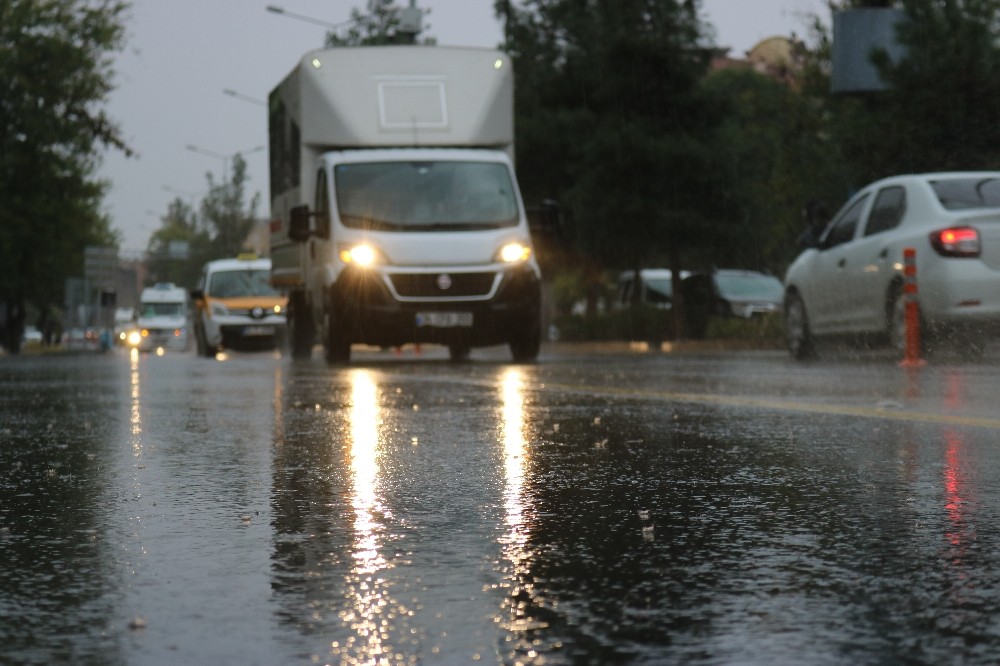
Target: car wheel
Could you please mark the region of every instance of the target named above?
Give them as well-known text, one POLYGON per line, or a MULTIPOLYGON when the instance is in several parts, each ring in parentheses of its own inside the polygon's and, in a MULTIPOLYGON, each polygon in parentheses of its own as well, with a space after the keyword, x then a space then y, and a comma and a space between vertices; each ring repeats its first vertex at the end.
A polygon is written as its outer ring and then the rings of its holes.
POLYGON ((788 349, 792 357, 797 360, 809 359, 815 355, 814 343, 809 328, 807 312, 802 298, 796 293, 792 293, 787 296, 785 306, 785 323, 788 349))
POLYGON ((292 358, 299 359, 306 359, 310 358, 315 337, 315 332, 312 315, 307 306, 303 294, 296 292, 289 297, 289 310, 287 319, 288 333, 292 358))
POLYGON ((207 358, 214 358, 215 354, 215 350, 208 345, 203 325, 195 325, 195 333, 197 353, 199 356, 207 358))
POLYGON ((450 360, 454 362, 460 362, 468 360, 471 350, 470 345, 458 344, 453 344, 448 346, 450 360))

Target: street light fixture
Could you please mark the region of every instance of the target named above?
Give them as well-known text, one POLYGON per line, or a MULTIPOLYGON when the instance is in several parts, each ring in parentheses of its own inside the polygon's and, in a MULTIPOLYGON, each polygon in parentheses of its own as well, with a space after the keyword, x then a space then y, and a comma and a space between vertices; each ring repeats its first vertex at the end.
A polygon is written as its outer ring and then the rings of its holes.
POLYGON ((228 154, 221 153, 196 146, 191 144, 187 144, 185 149, 219 159, 223 160, 223 184, 228 183, 228 166, 229 160, 242 155, 263 151, 266 147, 262 145, 228 154))
POLYGON ((338 23, 333 23, 288 11, 281 7, 273 5, 268 5, 265 9, 269 12, 285 16, 299 20, 323 26, 334 30, 347 25, 354 23, 356 19, 352 19, 338 23))
POLYGON ((223 93, 229 96, 260 106, 267 107, 267 102, 238 92, 229 88, 223 89, 223 93))
MULTIPOLYGON (((402 8, 399 14, 399 22, 395 32, 406 36, 412 43, 422 29, 423 11, 416 7, 415 0, 410 0, 408 7, 402 8)), ((274 5, 268 5, 265 9, 269 12, 285 16, 325 27, 333 31, 357 22, 360 18, 366 18, 372 15, 359 16, 337 23, 333 23, 300 14, 290 12, 281 7, 274 5)))
POLYGON ((162 190, 177 195, 186 197, 192 200, 200 194, 197 192, 192 192, 176 188, 166 185, 161 185, 162 190))

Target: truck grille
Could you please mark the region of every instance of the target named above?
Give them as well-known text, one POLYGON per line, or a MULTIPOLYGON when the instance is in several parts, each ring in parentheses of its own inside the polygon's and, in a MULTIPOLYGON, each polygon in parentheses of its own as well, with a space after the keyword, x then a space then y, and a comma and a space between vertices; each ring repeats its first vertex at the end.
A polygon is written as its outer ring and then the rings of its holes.
POLYGON ((389 275, 394 290, 401 298, 447 298, 484 297, 490 294, 497 274, 493 272, 461 273, 435 272, 433 273, 398 273, 389 275))

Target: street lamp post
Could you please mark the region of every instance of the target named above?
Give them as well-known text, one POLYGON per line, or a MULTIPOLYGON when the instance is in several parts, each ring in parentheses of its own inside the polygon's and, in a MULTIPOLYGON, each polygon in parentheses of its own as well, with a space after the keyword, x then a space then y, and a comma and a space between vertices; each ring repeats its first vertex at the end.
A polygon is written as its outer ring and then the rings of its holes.
POLYGON ((285 16, 291 18, 323 26, 333 30, 354 23, 356 19, 352 19, 337 23, 333 23, 288 11, 281 7, 273 5, 268 5, 265 9, 269 12, 285 16))
POLYGON ((176 188, 166 185, 162 185, 162 190, 170 193, 188 198, 193 205, 194 198, 200 194, 197 192, 192 192, 176 188))
MULTIPOLYGON (((410 0, 409 5, 401 9, 398 16, 399 20, 396 32, 405 36, 409 43, 415 43, 417 35, 422 31, 423 11, 416 7, 415 0, 410 0)), ((360 19, 372 15, 359 16, 337 23, 333 23, 288 11, 281 7, 274 5, 268 5, 265 9, 269 12, 326 27, 335 33, 338 29, 355 23, 360 19)))
POLYGON ((233 97, 237 99, 263 107, 267 107, 267 102, 263 100, 247 95, 238 92, 228 88, 222 90, 223 94, 233 97))
POLYGON ((262 151, 265 147, 262 145, 228 154, 221 153, 203 148, 190 144, 185 146, 189 151, 200 153, 223 161, 223 184, 228 183, 228 162, 238 156, 262 151))

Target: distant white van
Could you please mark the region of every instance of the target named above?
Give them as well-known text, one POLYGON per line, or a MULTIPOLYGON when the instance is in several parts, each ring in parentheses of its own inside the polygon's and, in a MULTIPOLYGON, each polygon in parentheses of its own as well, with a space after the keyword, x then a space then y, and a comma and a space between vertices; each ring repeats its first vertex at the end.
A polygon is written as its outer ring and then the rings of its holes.
POLYGON ((143 290, 136 313, 137 341, 136 347, 141 351, 151 351, 159 348, 182 351, 188 349, 188 299, 186 290, 169 283, 158 283, 143 290))

